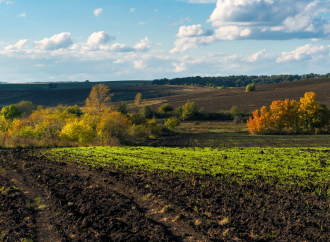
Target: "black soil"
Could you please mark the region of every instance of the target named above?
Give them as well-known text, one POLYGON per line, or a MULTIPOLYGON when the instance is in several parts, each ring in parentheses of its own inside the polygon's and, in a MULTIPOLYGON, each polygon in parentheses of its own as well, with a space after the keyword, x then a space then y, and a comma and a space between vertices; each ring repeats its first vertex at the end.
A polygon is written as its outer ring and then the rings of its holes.
POLYGON ((271 185, 260 178, 252 182, 242 182, 228 178, 191 175, 183 176, 172 174, 107 170, 101 167, 97 168, 80 167, 72 163, 51 161, 42 155, 39 150, 18 149, 14 150, 2 150, 0 154, 0 164, 2 171, 0 179, 0 186, 12 187, 11 180, 22 181, 24 186, 40 191, 42 202, 30 209, 27 203, 18 202, 20 198, 29 201, 31 194, 17 193, 20 188, 18 184, 14 191, 0 195, 0 231, 7 231, 8 236, 0 239, 4 241, 20 241, 10 239, 9 234, 13 238, 21 238, 34 236, 32 241, 42 241, 42 229, 38 224, 40 210, 47 209, 51 215, 47 221, 50 232, 56 236, 58 241, 330 241, 330 202, 323 193, 317 194, 312 186, 304 188, 296 186, 281 188, 275 180, 271 185), (16 215, 15 219, 8 219, 7 210, 16 215), (32 218, 27 226, 23 227, 26 217, 32 218), (11 193, 19 196, 12 200, 11 193), (10 230, 15 226, 16 230, 10 230))

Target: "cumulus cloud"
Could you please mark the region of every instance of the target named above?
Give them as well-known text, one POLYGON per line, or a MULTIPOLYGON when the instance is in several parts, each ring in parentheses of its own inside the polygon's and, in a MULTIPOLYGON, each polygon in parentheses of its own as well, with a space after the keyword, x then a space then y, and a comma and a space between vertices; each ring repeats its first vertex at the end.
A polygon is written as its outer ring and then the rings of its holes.
POLYGON ((211 35, 213 34, 213 30, 209 29, 207 30, 203 28, 201 24, 197 24, 199 25, 184 26, 180 26, 178 34, 174 37, 180 37, 178 38, 187 37, 198 36, 207 35, 211 35))
POLYGON ((26 13, 22 13, 18 16, 24 18, 28 15, 26 13))
POLYGON ((322 56, 329 56, 330 50, 330 46, 324 46, 322 45, 316 46, 310 44, 296 48, 294 51, 288 52, 284 52, 277 58, 276 62, 278 63, 292 61, 301 61, 310 59, 322 56))
POLYGON ((133 12, 137 9, 134 8, 131 8, 130 11, 133 12))
POLYGON ((99 9, 95 9, 93 12, 94 15, 97 16, 102 15, 100 14, 104 11, 103 10, 102 8, 97 8, 99 9))
POLYGON ((143 39, 138 43, 134 45, 134 48, 136 51, 145 52, 149 51, 152 46, 152 44, 146 36, 144 39, 143 39))
POLYGON ((53 36, 50 38, 44 38, 43 40, 37 41, 34 42, 34 46, 36 49, 47 50, 54 50, 63 48, 67 48, 73 43, 72 40, 71 35, 69 32, 65 32, 53 36))
POLYGON ((139 69, 145 69, 146 67, 146 66, 143 62, 142 60, 137 60, 135 61, 134 62, 134 68, 139 69))
POLYGON ((207 21, 216 29, 205 34, 206 30, 202 25, 180 26, 179 33, 175 36, 178 38, 174 43, 174 47, 170 53, 178 53, 188 49, 220 41, 243 39, 285 40, 294 38, 303 39, 321 39, 328 38, 330 33, 330 21, 321 15, 330 12, 330 0, 321 1, 315 0, 302 0, 298 1, 278 0, 218 0, 216 7, 207 21))
POLYGON ((95 32, 88 37, 87 42, 83 48, 85 50, 99 50, 106 49, 109 42, 115 39, 115 37, 110 35, 104 31, 98 31, 100 32, 95 32))
POLYGON ((27 39, 21 39, 23 40, 19 40, 15 45, 9 45, 4 48, 4 50, 18 50, 22 49, 23 45, 27 43, 27 39))
POLYGON ((130 47, 126 46, 128 45, 117 43, 113 44, 110 48, 110 51, 117 52, 130 52, 134 51, 134 49, 130 47))

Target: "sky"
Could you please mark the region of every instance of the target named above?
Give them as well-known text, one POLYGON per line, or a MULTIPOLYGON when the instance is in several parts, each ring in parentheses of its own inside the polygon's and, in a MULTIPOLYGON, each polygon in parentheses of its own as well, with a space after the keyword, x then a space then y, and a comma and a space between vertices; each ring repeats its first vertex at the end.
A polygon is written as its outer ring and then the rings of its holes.
POLYGON ((330 0, 144 0, 58 0, 54 1, 34 0, 0 0, 0 82, 18 83, 31 82, 83 81, 151 80, 156 79, 195 76, 262 75, 285 74, 300 74, 313 73, 324 74, 330 72, 330 0))

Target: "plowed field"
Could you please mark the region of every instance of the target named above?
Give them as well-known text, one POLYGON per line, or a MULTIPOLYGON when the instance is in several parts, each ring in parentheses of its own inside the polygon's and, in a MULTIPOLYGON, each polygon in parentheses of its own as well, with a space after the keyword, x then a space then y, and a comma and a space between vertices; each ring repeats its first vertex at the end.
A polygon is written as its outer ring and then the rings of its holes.
MULTIPOLYGON (((329 187, 327 181, 318 184, 306 182, 303 187, 295 184, 283 186, 275 177, 270 183, 263 175, 255 179, 243 180, 220 173, 214 176, 197 173, 184 174, 160 170, 122 169, 126 166, 84 165, 78 159, 50 158, 47 150, 27 149, 2 149, 0 155, 0 241, 330 241, 330 202, 327 193, 329 187)), ((306 155, 312 157, 328 157, 327 149, 317 150, 308 149, 306 155)), ((320 160, 315 169, 326 171, 328 161, 320 160)), ((231 159, 224 156, 222 160, 231 159)))

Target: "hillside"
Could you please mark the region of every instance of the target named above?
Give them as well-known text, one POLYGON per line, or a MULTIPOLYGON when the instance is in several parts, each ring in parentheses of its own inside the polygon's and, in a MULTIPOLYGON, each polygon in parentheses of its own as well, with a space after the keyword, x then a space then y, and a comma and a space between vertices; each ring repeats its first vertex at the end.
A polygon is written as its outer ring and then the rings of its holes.
MULTIPOLYGON (((264 105, 269 106, 273 100, 283 100, 287 98, 292 99, 298 99, 303 96, 305 92, 314 91, 317 95, 317 101, 325 104, 330 108, 330 79, 320 79, 297 81, 285 83, 271 84, 257 85, 257 90, 254 92, 245 92, 245 87, 217 90, 219 89, 210 89, 206 96, 205 93, 200 93, 181 95, 166 97, 167 102, 176 107, 183 105, 188 100, 196 103, 199 107, 203 109, 203 112, 217 112, 221 110, 229 110, 233 105, 237 105, 241 111, 247 112, 251 112, 262 107, 264 105)), ((155 105, 155 108, 161 105, 155 105)))
MULTIPOLYGON (((6 90, 0 89, 0 107, 17 103, 23 100, 27 100, 31 101, 36 105, 42 105, 46 107, 53 107, 59 104, 68 105, 72 105, 77 104, 81 106, 84 105, 86 99, 91 91, 91 87, 99 83, 93 83, 89 88, 67 88, 59 89, 61 88, 38 90, 31 90, 27 89, 17 90, 6 90)), ((137 93, 142 93, 143 99, 156 98, 172 95, 178 95, 196 92, 202 92, 209 91, 209 89, 203 88, 196 88, 180 86, 158 86, 150 85, 128 86, 122 85, 124 86, 110 86, 111 90, 110 93, 114 94, 112 99, 114 102, 134 100, 137 93)))

